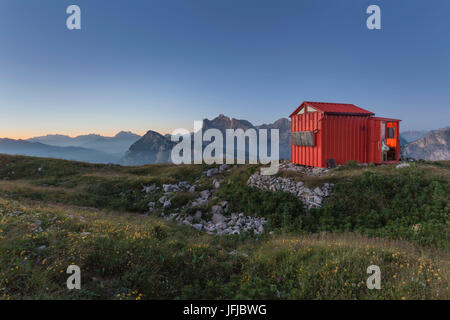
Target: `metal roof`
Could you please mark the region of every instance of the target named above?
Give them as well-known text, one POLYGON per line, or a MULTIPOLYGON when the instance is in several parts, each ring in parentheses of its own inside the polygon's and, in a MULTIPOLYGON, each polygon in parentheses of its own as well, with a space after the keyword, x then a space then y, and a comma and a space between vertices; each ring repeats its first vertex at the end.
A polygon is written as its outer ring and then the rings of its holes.
POLYGON ((358 115, 373 116, 374 114, 373 112, 366 110, 352 104, 337 103, 315 102, 308 101, 304 101, 290 116, 291 117, 301 110, 305 106, 309 106, 314 108, 327 114, 332 114, 353 115, 358 115))

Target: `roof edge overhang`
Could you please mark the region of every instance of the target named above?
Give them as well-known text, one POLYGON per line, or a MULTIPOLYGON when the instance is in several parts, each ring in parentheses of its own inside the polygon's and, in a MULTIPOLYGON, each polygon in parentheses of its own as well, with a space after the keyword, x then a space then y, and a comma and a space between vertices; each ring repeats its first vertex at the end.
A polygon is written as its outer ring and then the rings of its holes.
POLYGON ((303 102, 294 110, 289 117, 291 117, 298 113, 304 105, 306 102, 305 100, 304 102, 303 102))
POLYGON ((382 121, 398 122, 400 122, 403 120, 391 118, 379 117, 371 117, 370 119, 382 121))
MULTIPOLYGON (((313 105, 314 108, 325 114, 332 115, 338 115, 357 116, 366 116, 370 117, 375 115, 375 113, 369 111, 365 113, 345 112, 327 112, 322 110, 318 107, 315 105, 313 105)), ((306 104, 311 103, 309 104, 314 104, 314 102, 308 101, 303 101, 289 116, 290 118, 298 113, 306 104)), ((357 107, 361 110, 363 108, 357 107)))

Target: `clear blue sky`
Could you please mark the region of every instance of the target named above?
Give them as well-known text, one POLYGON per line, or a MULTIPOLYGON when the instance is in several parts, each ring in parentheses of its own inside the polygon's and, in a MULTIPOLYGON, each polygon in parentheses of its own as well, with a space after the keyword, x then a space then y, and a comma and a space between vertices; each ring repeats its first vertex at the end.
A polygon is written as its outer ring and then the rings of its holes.
POLYGON ((91 0, 0 0, 0 137, 25 137, 49 133, 75 134, 96 132, 111 135, 120 130, 130 130, 141 134, 151 129, 165 133, 180 127, 192 129, 193 121, 216 116, 221 113, 258 124, 286 117, 304 100, 353 103, 383 116, 403 119, 402 129, 431 129, 450 125, 450 1, 446 0, 370 0, 291 0, 163 0, 159 1, 91 0), (80 5, 82 12, 82 31, 69 31, 66 27, 66 8, 71 4, 80 5), (371 31, 366 28, 366 9, 371 3, 381 6, 382 29, 371 31))

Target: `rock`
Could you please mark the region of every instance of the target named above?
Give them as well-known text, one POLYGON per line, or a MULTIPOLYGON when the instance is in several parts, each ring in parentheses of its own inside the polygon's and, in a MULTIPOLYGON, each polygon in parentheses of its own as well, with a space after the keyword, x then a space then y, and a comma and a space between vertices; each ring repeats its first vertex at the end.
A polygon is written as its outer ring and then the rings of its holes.
POLYGON ((197 210, 194 216, 194 219, 199 219, 197 220, 201 219, 202 215, 202 211, 198 210, 197 210))
MULTIPOLYGON (((246 185, 263 190, 268 190, 273 192, 280 191, 288 192, 296 196, 302 201, 305 208, 309 209, 314 206, 314 207, 321 206, 322 202, 322 198, 330 195, 333 185, 329 183, 324 184, 322 187, 316 187, 313 191, 306 187, 305 187, 303 182, 299 181, 298 182, 288 178, 277 177, 273 176, 263 176, 258 173, 254 173, 248 180, 246 185)), ((316 174, 326 172, 323 170, 329 170, 324 168, 313 168, 301 167, 298 170, 296 165, 294 170, 310 171, 316 174)), ((293 168, 292 164, 285 164, 285 168, 293 168)))
POLYGON ((214 168, 207 170, 206 173, 207 176, 210 177, 219 173, 219 169, 215 168, 214 168))
POLYGON ((208 204, 208 200, 204 199, 197 199, 196 204, 196 206, 203 207, 203 206, 207 206, 208 204))
POLYGON ((215 205, 211 207, 211 212, 214 214, 221 214, 223 213, 223 209, 222 206, 216 205, 215 205))
POLYGON ((324 194, 321 188, 317 187, 313 190, 315 194, 321 197, 325 195, 324 194))
POLYGON ((200 192, 200 197, 203 199, 208 199, 210 195, 210 191, 208 190, 204 190, 200 192))
POLYGON ((213 185, 215 189, 218 189, 220 186, 220 182, 216 179, 213 180, 213 185))
POLYGON ((155 202, 149 202, 148 205, 149 211, 154 211, 155 207, 155 202))
POLYGON ((217 225, 225 222, 226 221, 226 217, 219 213, 214 213, 212 217, 212 221, 217 227, 217 225))
POLYGON ((163 189, 165 193, 176 192, 180 191, 180 189, 177 184, 163 184, 163 189))
POLYGON ((228 169, 229 165, 227 164, 223 164, 219 166, 219 172, 221 173, 226 170, 228 169))
POLYGON ((84 236, 86 236, 92 234, 89 232, 83 232, 79 235, 84 236))
POLYGON ((159 198, 158 202, 160 202, 162 204, 166 201, 167 197, 165 196, 161 196, 163 197, 159 198))
POLYGON ((195 192, 195 188, 196 190, 195 186, 191 186, 188 191, 191 193, 195 192))
POLYGON ((178 183, 178 187, 182 189, 186 189, 185 190, 190 188, 190 185, 185 181, 181 181, 178 183))
POLYGON ((38 250, 42 250, 46 249, 46 245, 42 245, 37 248, 38 250))
POLYGON ((405 167, 410 167, 410 164, 408 163, 400 163, 402 164, 398 164, 396 167, 396 169, 407 168, 405 167))
POLYGON ((192 227, 200 231, 202 230, 203 226, 202 224, 193 224, 192 227))
POLYGON ((171 207, 171 200, 166 200, 163 205, 163 208, 166 209, 171 207))
POLYGON ((313 200, 314 204, 316 204, 320 206, 322 203, 322 198, 318 196, 314 196, 313 200))
POLYGON ((264 232, 264 228, 263 225, 259 225, 257 229, 259 233, 263 233, 264 232))
POLYGON ((148 193, 150 193, 156 190, 156 185, 154 184, 150 186, 143 186, 143 192, 148 193))

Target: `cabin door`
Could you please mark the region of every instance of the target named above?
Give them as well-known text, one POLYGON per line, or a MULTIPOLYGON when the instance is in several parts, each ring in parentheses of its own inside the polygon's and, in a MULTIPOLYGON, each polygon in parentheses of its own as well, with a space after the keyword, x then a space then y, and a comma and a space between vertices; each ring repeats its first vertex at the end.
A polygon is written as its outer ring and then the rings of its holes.
POLYGON ((369 161, 367 162, 372 162, 377 164, 381 163, 382 160, 381 141, 382 130, 381 125, 381 121, 375 120, 371 120, 368 122, 369 126, 369 151, 368 149, 369 161))

